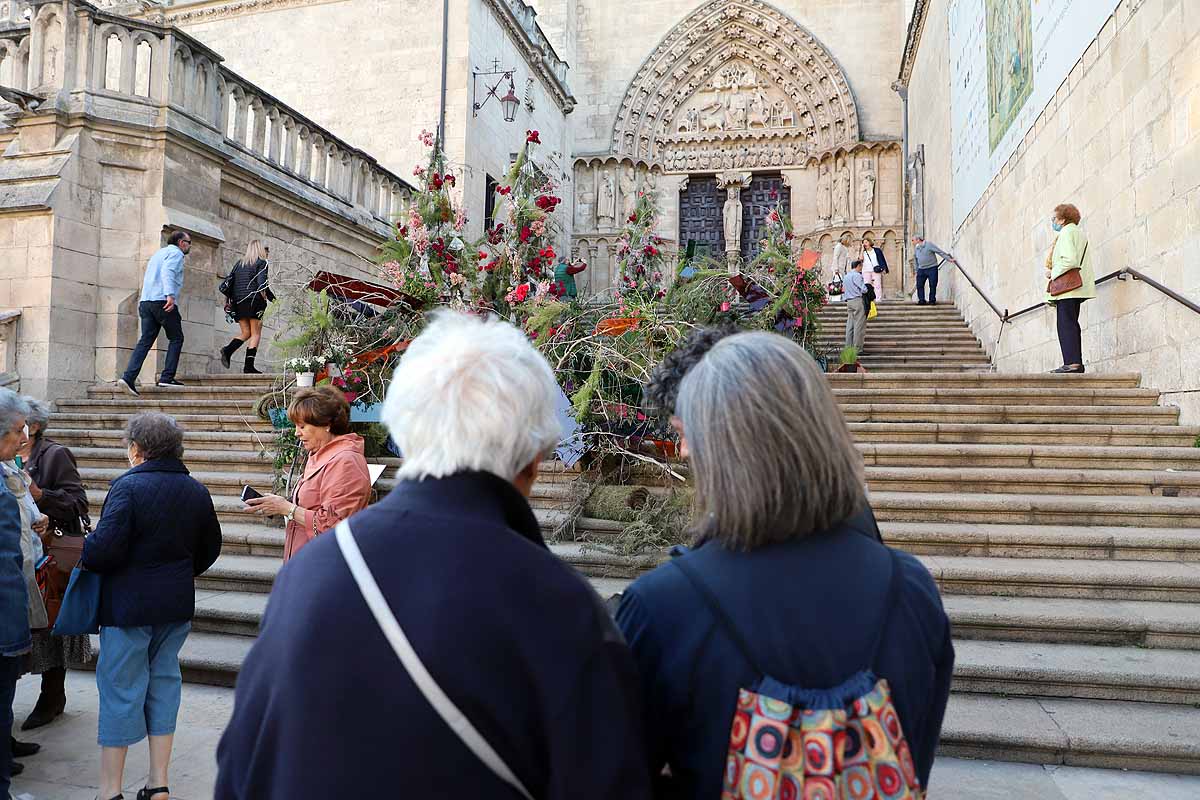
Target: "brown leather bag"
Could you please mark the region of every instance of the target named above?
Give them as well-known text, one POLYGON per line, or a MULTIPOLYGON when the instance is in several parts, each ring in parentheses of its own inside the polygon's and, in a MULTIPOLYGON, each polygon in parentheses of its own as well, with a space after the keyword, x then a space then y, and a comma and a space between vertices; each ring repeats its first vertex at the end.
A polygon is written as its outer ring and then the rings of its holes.
MULTIPOLYGON (((1084 286, 1080 266, 1063 273, 1049 282, 1047 288, 1047 292, 1052 298, 1078 289, 1084 286)), ((1086 255, 1087 245, 1086 243, 1080 261, 1081 266, 1086 255)))

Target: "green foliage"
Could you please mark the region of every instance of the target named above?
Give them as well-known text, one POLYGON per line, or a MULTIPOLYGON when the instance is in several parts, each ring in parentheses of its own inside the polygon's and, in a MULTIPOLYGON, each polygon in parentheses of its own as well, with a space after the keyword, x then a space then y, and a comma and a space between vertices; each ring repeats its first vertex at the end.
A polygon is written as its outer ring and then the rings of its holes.
POLYGON ((285 315, 282 327, 293 332, 290 337, 275 339, 276 355, 286 358, 316 356, 328 350, 337 321, 333 314, 331 300, 326 292, 314 292, 305 288, 301 301, 288 309, 281 304, 273 304, 281 307, 280 312, 285 315))
POLYGON ((660 552, 676 544, 684 543, 690 515, 691 493, 671 488, 661 492, 650 491, 643 487, 597 486, 584 504, 584 514, 607 519, 614 519, 625 523, 620 534, 593 538, 585 543, 585 548, 626 556, 660 552))
POLYGON ((287 479, 298 459, 302 450, 293 425, 276 430, 274 445, 273 471, 275 476, 274 489, 276 493, 285 492, 287 485, 287 479))
POLYGON ((1200 448, 1200 435, 1198 435, 1195 440, 1194 443, 1194 447, 1200 448))
POLYGON ((852 346, 847 346, 842 349, 840 353, 840 364, 847 366, 858 363, 858 352, 856 347, 852 346))

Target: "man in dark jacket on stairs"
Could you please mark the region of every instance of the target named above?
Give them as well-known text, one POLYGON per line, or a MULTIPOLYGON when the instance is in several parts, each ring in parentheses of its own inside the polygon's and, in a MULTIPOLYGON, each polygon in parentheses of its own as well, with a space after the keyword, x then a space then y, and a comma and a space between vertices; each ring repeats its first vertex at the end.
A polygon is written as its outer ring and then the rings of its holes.
POLYGON ((395 374, 385 403, 384 420, 405 456, 398 485, 387 497, 311 543, 279 571, 257 641, 239 674, 234 714, 218 748, 217 800, 300 800, 351 797, 633 799, 650 797, 636 670, 625 644, 591 586, 548 550, 528 500, 541 462, 561 439, 552 371, 522 333, 508 324, 447 313, 440 315, 409 347, 395 374))

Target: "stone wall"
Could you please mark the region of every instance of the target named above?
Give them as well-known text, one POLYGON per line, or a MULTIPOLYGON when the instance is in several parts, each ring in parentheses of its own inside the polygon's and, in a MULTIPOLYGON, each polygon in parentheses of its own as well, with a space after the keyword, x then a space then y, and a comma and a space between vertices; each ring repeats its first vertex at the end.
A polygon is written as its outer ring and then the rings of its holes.
MULTIPOLYGON (((911 142, 925 149, 925 219, 929 238, 956 253, 998 305, 1014 311, 1042 300, 1044 259, 1053 239, 1048 221, 1055 204, 1071 201, 1080 208, 1097 276, 1130 266, 1200 303, 1200 264, 1195 255, 1200 244, 1200 4, 1184 0, 1126 0, 1117 9, 962 226, 953 231, 951 213, 948 0, 929 0, 921 41, 913 63, 910 87, 911 142)), ((1166 401, 1181 406, 1187 421, 1200 424, 1200 351, 1196 346, 1200 317, 1144 284, 1113 281, 1098 288, 1098 298, 1085 304, 1082 315, 1084 356, 1089 368, 1101 372, 1142 372, 1145 385, 1163 389, 1166 401)), ((1000 337, 1000 322, 964 280, 952 280, 954 296, 978 335, 991 348, 1000 371, 1044 371, 1061 364, 1052 309, 1043 309, 1011 322, 1000 337)))

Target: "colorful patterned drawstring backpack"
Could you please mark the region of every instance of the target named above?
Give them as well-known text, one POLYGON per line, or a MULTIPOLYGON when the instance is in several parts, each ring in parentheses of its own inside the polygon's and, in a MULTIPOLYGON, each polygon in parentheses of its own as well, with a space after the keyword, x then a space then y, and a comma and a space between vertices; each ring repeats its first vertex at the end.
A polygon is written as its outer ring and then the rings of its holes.
MULTIPOLYGON (((870 668, 862 670, 838 686, 827 690, 811 690, 780 683, 760 668, 741 634, 694 569, 681 559, 674 562, 705 601, 728 636, 761 677, 754 689, 740 689, 731 729, 721 800, 923 800, 924 796, 886 679, 878 678, 870 668)), ((894 609, 898 601, 901 566, 891 550, 892 568, 886 609, 894 609)), ((871 664, 877 663, 887 625, 883 626, 873 649, 871 664)))

